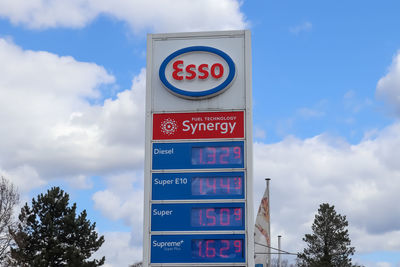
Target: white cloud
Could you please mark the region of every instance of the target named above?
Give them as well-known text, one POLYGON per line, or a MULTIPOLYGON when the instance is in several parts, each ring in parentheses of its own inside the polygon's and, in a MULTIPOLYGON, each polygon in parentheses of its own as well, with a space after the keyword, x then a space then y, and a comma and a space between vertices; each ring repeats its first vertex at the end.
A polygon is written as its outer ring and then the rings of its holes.
POLYGON ((389 262, 379 261, 381 262, 374 261, 374 262, 370 260, 360 260, 356 258, 352 261, 355 263, 362 264, 362 266, 371 267, 399 267, 399 264, 396 265, 389 262))
POLYGON ((105 241, 98 251, 92 256, 97 259, 98 259, 105 255, 106 259, 105 267, 114 267, 127 266, 142 260, 142 249, 140 246, 132 245, 131 242, 132 237, 131 233, 119 232, 108 232, 103 234, 105 238, 105 241))
POLYGON ((24 193, 29 192, 30 190, 43 185, 46 184, 46 181, 40 177, 35 169, 27 165, 21 165, 15 168, 10 169, 6 171, 0 169, 0 175, 10 180, 13 184, 17 186, 19 192, 24 193))
POLYGON ((102 215, 111 220, 122 220, 125 224, 133 229, 136 234, 135 244, 140 244, 142 241, 143 213, 143 203, 144 199, 143 192, 143 173, 128 172, 124 173, 121 173, 117 175, 111 175, 106 178, 107 184, 107 189, 105 190, 96 192, 92 198, 95 204, 95 208, 101 211, 102 215))
POLYGON ((259 139, 264 139, 266 138, 266 134, 265 130, 261 129, 261 128, 256 126, 254 130, 254 138, 259 139))
POLYGON ((93 199, 95 203, 95 208, 101 210, 103 215, 109 219, 113 220, 117 220, 121 219, 124 220, 126 225, 133 226, 142 227, 143 203, 143 191, 132 191, 129 196, 121 196, 114 192, 110 190, 105 190, 103 191, 98 191, 93 195, 93 199))
POLYGON ((400 167, 398 162, 400 147, 400 124, 393 124, 378 133, 374 139, 366 139, 356 145, 351 145, 339 139, 329 138, 323 135, 303 140, 290 137, 276 144, 255 143, 255 199, 256 211, 265 186, 264 177, 272 177, 271 188, 271 202, 272 238, 279 234, 284 235, 285 249, 295 252, 300 251, 303 245, 301 238, 311 231, 311 224, 320 203, 326 202, 335 205, 337 212, 347 215, 351 228, 350 232, 352 240, 358 252, 368 252, 381 249, 394 250, 400 250, 400 228, 398 224, 400 217, 400 208, 393 204, 397 202, 400 186, 400 167))
POLYGON ((90 182, 85 177, 109 172, 141 168, 143 159, 143 141, 145 78, 144 69, 133 81, 132 88, 119 93, 115 100, 107 99, 103 105, 90 105, 89 99, 95 100, 100 96, 99 87, 114 84, 114 77, 107 73, 104 68, 92 63, 79 62, 71 57, 62 57, 46 52, 23 50, 9 41, 0 38, 0 120, 2 121, 0 147, 0 169, 9 174, 11 179, 24 190, 28 190, 37 185, 42 185, 47 179, 69 177, 75 187, 90 187, 90 182), (28 183, 18 174, 21 173, 35 180, 28 183))
POLYGON ((398 251, 400 244, 400 230, 393 231, 389 231, 384 233, 374 234, 368 233, 366 229, 362 229, 359 227, 355 227, 351 226, 350 231, 355 238, 356 236, 357 243, 353 244, 357 247, 361 245, 364 249, 365 252, 369 252, 378 251, 377 244, 379 244, 379 251, 398 251))
POLYGON ((394 56, 392 64, 389 69, 389 71, 384 77, 380 79, 378 83, 376 92, 377 96, 381 98, 387 102, 393 109, 397 115, 400 115, 400 51, 394 56))
POLYGON ((109 267, 126 266, 142 260, 143 208, 143 173, 126 172, 115 175, 111 175, 106 178, 107 186, 106 190, 96 192, 92 197, 96 209, 102 213, 104 217, 114 221, 121 220, 132 229, 132 233, 109 233, 105 235, 105 243, 101 248, 97 254, 106 256, 109 267))
POLYGON ((317 102, 311 107, 303 107, 299 108, 296 112, 296 117, 302 119, 307 119, 305 120, 312 119, 319 119, 325 116, 326 114, 327 106, 329 106, 329 102, 325 99, 322 99, 317 102))
POLYGON ((170 31, 224 30, 231 29, 243 29, 246 25, 244 16, 240 11, 240 3, 236 0, 193 0, 189 1, 183 0, 151 0, 147 1, 139 0, 37 0, 33 1, 17 0, 4 0, 0 2, 0 16, 5 17, 15 24, 22 24, 32 28, 77 27, 82 27, 86 25, 99 15, 107 15, 128 23, 134 31, 138 31, 146 29, 157 32, 170 31))
POLYGON ((359 98, 354 90, 349 90, 344 94, 343 99, 343 103, 345 108, 353 114, 359 113, 360 112, 364 109, 373 105, 373 101, 368 98, 362 99, 359 98))
POLYGON ((325 112, 315 109, 307 108, 303 107, 305 108, 299 108, 301 109, 297 110, 297 114, 301 117, 305 119, 318 118, 320 118, 324 116, 325 114, 325 112))
POLYGON ((83 175, 75 175, 77 176, 68 177, 68 182, 71 187, 77 189, 88 189, 92 188, 93 184, 91 177, 90 177, 83 175))
POLYGON ((73 0, 69 1, 57 0, 48 1, 42 0, 27 1, 21 0, 5 0, 0 2, 0 15, 9 18, 13 23, 20 24, 25 24, 32 28, 53 27, 61 26, 78 27, 84 26, 89 21, 93 19, 97 15, 95 10, 91 6, 89 1, 73 0))
POLYGON ((303 32, 307 32, 311 31, 313 26, 312 23, 307 21, 308 22, 302 22, 304 23, 291 27, 290 27, 289 31, 293 34, 298 35, 303 32))

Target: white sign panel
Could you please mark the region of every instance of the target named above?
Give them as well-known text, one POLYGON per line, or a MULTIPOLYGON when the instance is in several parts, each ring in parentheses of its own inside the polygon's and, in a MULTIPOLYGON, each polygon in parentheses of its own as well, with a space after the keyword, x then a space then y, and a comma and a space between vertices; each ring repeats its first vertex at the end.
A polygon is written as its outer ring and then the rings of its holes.
MULTIPOLYGON (((148 43, 148 51, 152 51, 150 66, 152 70, 151 78, 147 81, 151 83, 152 92, 153 112, 159 112, 185 110, 236 109, 246 109, 246 93, 244 89, 250 81, 245 79, 247 68, 251 70, 251 66, 246 65, 244 49, 246 45, 243 31, 233 31, 220 34, 214 33, 193 33, 189 38, 174 37, 170 35, 152 35, 152 41, 148 43), (224 81, 228 82, 227 88, 224 93, 203 101, 194 101, 177 97, 170 92, 160 79, 159 71, 162 64, 169 56, 174 55, 174 52, 176 56, 169 63, 166 69, 166 76, 170 83, 179 89, 184 89, 190 91, 205 91, 216 87, 224 81), (194 51, 180 54, 181 49, 190 49, 190 47, 207 47, 215 49, 224 53, 227 57, 225 58, 214 51, 194 51), (184 70, 177 75, 186 79, 179 81, 172 78, 173 64, 177 60, 181 60, 185 63, 178 67, 184 70), (224 77, 216 79, 211 75, 211 69, 214 64, 214 73, 218 77, 220 69, 215 65, 217 63, 224 65, 224 77), (189 69, 196 73, 195 78, 191 80, 186 78, 186 76, 191 77, 190 73, 186 71, 187 65, 194 65, 197 66, 189 69), (235 73, 229 68, 226 58, 229 58, 234 62, 235 69, 235 73), (208 76, 205 80, 200 78, 206 75, 201 70, 207 70, 208 76), (232 81, 226 80, 229 74, 234 76, 232 81), (199 67, 203 64, 208 65, 208 69, 199 67)), ((250 59, 246 58, 249 64, 250 59)))

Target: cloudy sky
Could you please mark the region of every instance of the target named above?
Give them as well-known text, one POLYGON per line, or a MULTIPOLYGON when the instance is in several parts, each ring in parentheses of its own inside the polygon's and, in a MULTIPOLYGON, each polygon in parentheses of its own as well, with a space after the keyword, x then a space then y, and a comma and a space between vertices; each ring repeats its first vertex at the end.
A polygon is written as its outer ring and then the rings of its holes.
POLYGON ((355 262, 374 267, 400 267, 400 166, 400 4, 397 0, 379 1, 329 1, 307 0, 303 1, 165 0, 0 0, 0 173, 19 187, 22 203, 53 186, 60 186, 67 191, 80 210, 86 209, 91 220, 97 222, 97 230, 107 238, 97 255, 106 255, 108 267, 126 266, 141 259, 143 208, 144 108, 146 61, 146 33, 248 29, 252 31, 255 177, 254 198, 257 206, 264 189, 264 177, 271 177, 271 210, 273 245, 277 244, 276 235, 282 235, 283 249, 296 253, 303 248, 302 236, 308 232, 318 206, 325 202, 335 205, 337 212, 347 215, 352 243, 356 248, 355 262))

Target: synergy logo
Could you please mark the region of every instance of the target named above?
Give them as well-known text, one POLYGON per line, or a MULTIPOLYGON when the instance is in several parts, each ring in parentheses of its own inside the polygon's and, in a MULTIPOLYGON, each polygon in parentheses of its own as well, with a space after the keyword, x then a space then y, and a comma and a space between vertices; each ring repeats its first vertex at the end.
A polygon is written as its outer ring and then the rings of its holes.
POLYGON ((163 85, 172 93, 180 97, 191 99, 202 99, 215 96, 226 90, 231 84, 236 74, 236 69, 233 60, 224 52, 216 48, 205 46, 193 46, 178 50, 168 56, 162 63, 159 70, 159 77, 163 85))
POLYGON ((169 113, 153 114, 153 140, 180 139, 216 138, 244 138, 244 111, 233 111, 231 112, 211 112, 189 113, 169 113))
POLYGON ((236 122, 231 123, 231 122, 201 122, 197 122, 193 123, 189 120, 185 120, 182 124, 184 127, 182 131, 188 132, 186 131, 188 131, 193 135, 195 135, 198 131, 202 131, 215 132, 221 134, 233 133, 234 130, 236 125, 236 122))

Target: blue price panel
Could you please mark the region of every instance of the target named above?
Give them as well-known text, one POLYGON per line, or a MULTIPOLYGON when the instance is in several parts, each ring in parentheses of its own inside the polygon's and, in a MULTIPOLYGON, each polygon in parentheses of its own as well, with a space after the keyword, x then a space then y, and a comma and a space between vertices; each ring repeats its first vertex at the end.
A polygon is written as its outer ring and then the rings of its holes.
POLYGON ((234 235, 214 234, 216 235, 153 235, 151 239, 151 263, 216 263, 220 262, 229 263, 242 263, 246 261, 245 256, 245 235, 242 234, 234 235))
POLYGON ((153 170, 174 169, 191 169, 236 168, 244 168, 244 141, 235 141, 233 142, 204 142, 182 143, 153 143, 152 160, 152 166, 153 170))
POLYGON ((188 231, 211 230, 245 230, 245 206, 243 202, 241 203, 191 203, 169 204, 152 204, 151 213, 151 231, 188 231))
POLYGON ((244 172, 209 172, 205 173, 152 173, 152 200, 171 200, 194 199, 244 199, 244 190, 245 180, 244 172))

